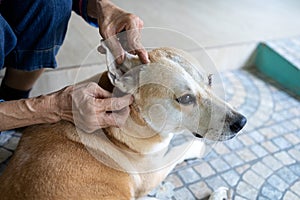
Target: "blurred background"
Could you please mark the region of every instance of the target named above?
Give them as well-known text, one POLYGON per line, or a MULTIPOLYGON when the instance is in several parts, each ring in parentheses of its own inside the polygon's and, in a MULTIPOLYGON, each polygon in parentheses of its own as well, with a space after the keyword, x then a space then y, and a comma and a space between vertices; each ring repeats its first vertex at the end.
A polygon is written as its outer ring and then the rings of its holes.
MULTIPOLYGON (((291 37, 300 35, 300 1, 296 0, 269 0, 263 1, 243 0, 239 1, 233 0, 188 0, 184 1, 178 0, 167 1, 163 0, 150 1, 142 0, 136 1, 130 0, 126 1, 116 0, 112 0, 115 4, 122 8, 139 16, 144 22, 144 27, 152 27, 165 28, 177 31, 192 38, 204 48, 215 63, 217 68, 221 71, 240 68, 249 65, 253 65, 248 60, 254 52, 259 42, 291 37)), ((81 70, 79 79, 85 78, 91 74, 104 70, 104 56, 97 54, 95 47, 97 47, 100 41, 100 37, 98 33, 98 29, 89 25, 80 17, 73 13, 70 21, 66 39, 57 57, 59 67, 55 70, 50 70, 42 75, 32 92, 33 96, 55 90, 73 82, 76 71, 79 66, 85 66, 87 70, 81 70)), ((173 43, 178 43, 183 42, 179 40, 173 43)), ((192 51, 197 51, 197 49, 189 49, 192 51)))

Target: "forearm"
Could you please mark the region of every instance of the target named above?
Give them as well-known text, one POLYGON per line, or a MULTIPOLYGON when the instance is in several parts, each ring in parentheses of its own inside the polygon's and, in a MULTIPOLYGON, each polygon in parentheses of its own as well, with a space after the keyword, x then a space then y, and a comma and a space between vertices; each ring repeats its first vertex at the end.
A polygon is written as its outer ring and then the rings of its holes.
POLYGON ((25 99, 14 101, 9 101, 0 103, 0 120, 1 122, 0 127, 0 131, 32 125, 37 124, 48 123, 52 123, 56 122, 60 120, 59 110, 55 99, 55 95, 51 95, 41 96, 35 98, 25 99))
POLYGON ((66 87, 58 91, 51 94, 34 98, 18 100, 16 101, 9 101, 0 103, 0 131, 37 124, 48 123, 54 123, 63 120, 71 122, 78 127, 87 132, 93 132, 103 127, 114 126, 118 126, 126 121, 129 114, 129 105, 132 103, 133 99, 130 95, 118 98, 111 98, 111 93, 99 87, 98 83, 90 82, 88 83, 83 83, 66 87), (117 112, 111 112, 113 111, 119 111, 117 112))
POLYGON ((103 20, 109 18, 111 12, 113 12, 117 10, 122 10, 116 6, 111 2, 108 0, 73 0, 72 9, 75 12, 82 17, 85 21, 94 26, 102 25, 103 20))

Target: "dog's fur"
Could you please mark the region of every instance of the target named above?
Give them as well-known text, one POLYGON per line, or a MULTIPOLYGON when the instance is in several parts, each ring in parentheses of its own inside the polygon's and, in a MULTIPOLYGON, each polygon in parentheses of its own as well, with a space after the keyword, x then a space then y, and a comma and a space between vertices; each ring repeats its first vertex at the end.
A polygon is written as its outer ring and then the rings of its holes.
MULTIPOLYGON (((239 130, 231 131, 231 125, 244 118, 211 92, 206 75, 196 69, 200 66, 197 62, 183 51, 169 48, 161 48, 149 51, 150 64, 141 66, 138 59, 127 54, 125 62, 121 68, 114 65, 109 65, 108 76, 113 85, 123 92, 133 94, 135 101, 130 107, 130 116, 123 127, 119 128, 112 127, 103 129, 104 133, 99 132, 91 134, 86 133, 78 129, 71 123, 64 121, 58 123, 33 126, 25 129, 19 145, 0 180, 0 189, 1 199, 82 199, 121 200, 136 199, 144 196, 162 181, 178 162, 190 157, 199 157, 203 154, 204 146, 201 140, 192 140, 180 146, 170 148, 169 144, 174 135, 183 134, 188 134, 219 141, 230 139, 236 135, 239 130)), ((101 80, 106 80, 103 74, 101 80)))

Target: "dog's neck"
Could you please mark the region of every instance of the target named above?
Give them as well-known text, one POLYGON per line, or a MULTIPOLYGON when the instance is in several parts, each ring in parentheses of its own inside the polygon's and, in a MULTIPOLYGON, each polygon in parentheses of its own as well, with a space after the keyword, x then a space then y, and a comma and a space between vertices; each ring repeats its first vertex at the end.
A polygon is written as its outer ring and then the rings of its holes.
MULTIPOLYGON (((130 116, 125 123, 121 128, 117 128, 113 127, 105 128, 104 131, 110 138, 111 142, 121 148, 127 148, 132 151, 137 152, 143 154, 151 153, 162 150, 163 148, 167 148, 172 136, 167 137, 163 137, 155 131, 139 116, 140 114, 135 104, 130 106, 130 116)), ((98 83, 100 87, 110 92, 114 91, 114 87, 110 82, 106 71, 101 76, 98 83)))
POLYGON ((169 143, 172 138, 172 134, 168 137, 163 137, 152 129, 152 128, 146 125, 142 126, 136 123, 132 117, 129 117, 123 126, 119 128, 113 127, 105 128, 105 132, 113 138, 112 142, 116 144, 116 145, 120 147, 120 143, 126 145, 126 147, 135 152, 142 154, 148 154, 157 152, 167 148, 169 143))

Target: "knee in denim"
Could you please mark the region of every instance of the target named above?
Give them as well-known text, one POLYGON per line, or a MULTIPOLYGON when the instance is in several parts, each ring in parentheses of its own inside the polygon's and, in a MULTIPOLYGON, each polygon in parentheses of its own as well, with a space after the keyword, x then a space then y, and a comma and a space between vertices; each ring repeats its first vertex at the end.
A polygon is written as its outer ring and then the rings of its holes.
POLYGON ((39 17, 42 17, 42 20, 45 22, 51 22, 52 25, 59 25, 62 23, 64 23, 69 20, 71 14, 72 8, 72 0, 50 0, 52 1, 46 0, 38 0, 39 4, 39 8, 38 8, 40 11, 41 12, 39 17))

